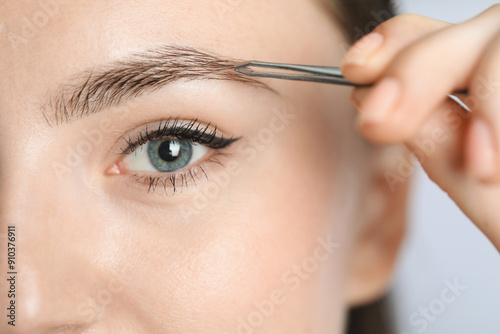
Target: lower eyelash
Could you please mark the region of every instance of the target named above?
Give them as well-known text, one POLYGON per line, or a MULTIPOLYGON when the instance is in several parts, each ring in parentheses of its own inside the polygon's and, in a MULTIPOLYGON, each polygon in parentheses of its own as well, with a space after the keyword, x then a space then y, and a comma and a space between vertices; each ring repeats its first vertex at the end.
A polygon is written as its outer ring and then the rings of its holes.
POLYGON ((207 172, 205 171, 204 164, 211 163, 215 163, 223 167, 224 165, 217 156, 228 156, 226 153, 218 152, 198 166, 192 167, 185 171, 169 173, 161 173, 167 175, 160 175, 156 176, 150 175, 130 174, 130 179, 136 181, 134 182, 142 183, 148 186, 148 193, 155 192, 158 187, 162 187, 166 195, 169 195, 168 189, 172 189, 171 195, 173 195, 180 189, 189 189, 189 182, 192 182, 195 186, 204 179, 209 180, 207 172))

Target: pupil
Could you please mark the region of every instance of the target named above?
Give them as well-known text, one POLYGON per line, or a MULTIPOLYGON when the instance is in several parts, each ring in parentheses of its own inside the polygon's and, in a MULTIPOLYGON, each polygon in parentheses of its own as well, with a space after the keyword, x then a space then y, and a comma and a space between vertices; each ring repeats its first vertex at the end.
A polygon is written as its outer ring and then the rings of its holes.
POLYGON ((166 140, 160 145, 158 149, 158 153, 161 159, 167 162, 172 162, 178 159, 180 155, 181 151, 181 146, 179 142, 175 140, 166 140))

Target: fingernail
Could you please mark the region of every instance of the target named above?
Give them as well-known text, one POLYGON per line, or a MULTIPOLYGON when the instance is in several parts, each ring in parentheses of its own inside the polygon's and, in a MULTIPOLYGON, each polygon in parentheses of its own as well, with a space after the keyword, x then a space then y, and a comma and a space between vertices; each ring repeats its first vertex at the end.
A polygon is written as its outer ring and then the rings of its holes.
POLYGON ((362 38, 353 45, 343 58, 342 65, 353 65, 360 66, 365 64, 369 59, 382 45, 384 41, 384 37, 381 33, 373 32, 362 38))
POLYGON ((375 86, 370 93, 360 111, 359 121, 360 125, 370 123, 374 124, 381 123, 387 120, 387 119, 394 109, 400 98, 401 88, 399 81, 393 78, 385 78, 375 86))
POLYGON ((471 174, 478 179, 482 180, 486 180, 492 177, 496 174, 497 166, 497 152, 493 132, 487 121, 479 117, 478 117, 472 121, 470 132, 470 138, 469 159, 468 163, 471 174))

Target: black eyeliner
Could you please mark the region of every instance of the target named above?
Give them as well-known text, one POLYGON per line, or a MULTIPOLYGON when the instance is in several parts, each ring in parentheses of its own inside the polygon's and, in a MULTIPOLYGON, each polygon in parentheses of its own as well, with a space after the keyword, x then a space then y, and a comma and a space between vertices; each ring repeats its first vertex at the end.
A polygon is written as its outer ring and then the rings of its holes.
POLYGON ((162 139, 173 138, 188 140, 194 143, 205 145, 213 149, 222 149, 227 147, 239 139, 240 138, 226 138, 222 135, 218 136, 217 126, 214 126, 212 130, 210 123, 205 126, 199 123, 197 119, 192 120, 187 123, 179 124, 180 120, 179 118, 175 118, 160 122, 155 130, 150 130, 147 127, 137 135, 135 139, 124 137, 127 144, 127 148, 121 150, 121 154, 126 155, 132 153, 137 148, 149 142, 162 139))

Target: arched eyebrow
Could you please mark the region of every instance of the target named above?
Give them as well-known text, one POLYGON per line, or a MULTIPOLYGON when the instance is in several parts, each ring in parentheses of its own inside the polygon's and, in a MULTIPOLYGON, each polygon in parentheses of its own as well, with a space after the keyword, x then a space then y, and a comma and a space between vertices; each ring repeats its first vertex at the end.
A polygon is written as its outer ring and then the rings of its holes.
POLYGON ((74 76, 68 83, 62 84, 54 94, 50 94, 46 102, 41 106, 44 117, 50 125, 54 124, 58 125, 80 119, 89 115, 98 113, 107 108, 121 105, 128 100, 139 96, 147 92, 152 92, 176 81, 197 79, 230 80, 264 88, 276 93, 273 89, 258 80, 248 77, 233 70, 236 65, 243 61, 232 59, 226 59, 187 47, 173 46, 165 46, 130 55, 124 60, 117 61, 99 68, 87 70, 74 76))

